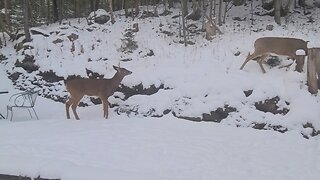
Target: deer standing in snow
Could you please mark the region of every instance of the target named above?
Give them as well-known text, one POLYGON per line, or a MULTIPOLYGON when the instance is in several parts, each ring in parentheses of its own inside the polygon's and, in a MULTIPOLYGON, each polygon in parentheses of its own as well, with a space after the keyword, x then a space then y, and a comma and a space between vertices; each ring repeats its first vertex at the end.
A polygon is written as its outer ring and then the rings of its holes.
POLYGON ((305 51, 305 55, 307 55, 308 50, 307 49, 307 41, 305 41, 301 39, 292 38, 272 37, 263 37, 257 39, 254 44, 254 53, 252 54, 249 53, 246 59, 240 68, 241 69, 243 69, 247 62, 251 60, 256 60, 259 64, 264 74, 266 72, 262 65, 262 64, 269 56, 273 54, 287 56, 292 59, 295 60, 297 59, 296 51, 299 50, 303 50, 305 51))
POLYGON ((106 119, 108 116, 108 104, 109 106, 108 97, 110 97, 114 93, 125 76, 132 74, 132 72, 124 68, 113 66, 113 68, 117 71, 114 76, 110 79, 99 79, 79 78, 65 81, 65 85, 67 90, 70 94, 70 98, 69 99, 66 103, 66 114, 68 119, 70 119, 69 109, 71 105, 73 113, 76 119, 79 120, 79 116, 77 114, 76 109, 80 101, 83 97, 85 95, 92 96, 96 96, 100 98, 102 102, 103 106, 104 116, 106 119))

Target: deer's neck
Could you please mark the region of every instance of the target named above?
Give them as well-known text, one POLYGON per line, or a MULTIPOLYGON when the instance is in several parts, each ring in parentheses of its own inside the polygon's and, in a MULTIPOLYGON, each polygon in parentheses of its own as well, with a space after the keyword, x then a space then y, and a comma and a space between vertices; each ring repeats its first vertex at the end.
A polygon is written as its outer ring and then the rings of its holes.
POLYGON ((119 86, 124 77, 125 76, 119 75, 121 74, 117 72, 114 76, 110 79, 112 83, 112 93, 116 91, 116 90, 119 86))

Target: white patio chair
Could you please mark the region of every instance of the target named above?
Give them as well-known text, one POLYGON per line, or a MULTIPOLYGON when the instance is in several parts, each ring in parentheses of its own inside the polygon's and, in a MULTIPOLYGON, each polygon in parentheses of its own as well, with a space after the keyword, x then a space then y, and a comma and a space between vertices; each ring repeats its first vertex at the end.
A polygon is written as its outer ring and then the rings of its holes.
POLYGON ((8 119, 9 115, 9 110, 11 115, 10 121, 12 121, 13 115, 13 110, 14 108, 18 108, 27 109, 28 110, 31 117, 32 119, 33 117, 33 116, 30 109, 34 110, 33 111, 33 113, 37 119, 39 119, 35 110, 34 107, 38 94, 39 91, 30 90, 30 91, 23 92, 12 95, 9 100, 9 105, 7 105, 7 114, 6 119, 8 119))

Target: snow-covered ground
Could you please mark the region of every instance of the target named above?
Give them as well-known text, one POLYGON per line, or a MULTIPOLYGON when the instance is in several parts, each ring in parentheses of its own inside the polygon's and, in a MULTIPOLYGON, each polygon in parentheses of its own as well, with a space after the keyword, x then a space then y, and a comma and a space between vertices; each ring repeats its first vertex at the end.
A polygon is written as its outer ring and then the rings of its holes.
MULTIPOLYGON (((308 140, 302 137, 299 130, 293 130, 283 134, 272 131, 261 131, 249 128, 238 128, 216 123, 199 123, 177 119, 170 114, 160 118, 148 118, 120 116, 115 113, 111 113, 109 119, 98 118, 103 114, 100 106, 81 107, 77 109, 83 118, 79 121, 65 119, 64 104, 39 97, 35 108, 41 120, 30 120, 28 111, 17 111, 13 123, 6 120, 0 120, 0 174, 7 174, 27 176, 31 177, 60 178, 64 180, 111 179, 123 180, 128 179, 161 179, 165 180, 188 179, 192 180, 197 179, 209 180, 216 179, 232 180, 236 179, 269 180, 317 180, 320 175, 320 142, 318 138, 312 138, 308 140)), ((2 71, 0 78, 2 85, 12 87, 2 71)), ((7 96, 1 95, 1 114, 7 101, 7 96)), ((15 90, 7 88, 11 92, 15 90)))
MULTIPOLYGON (((39 70, 28 74, 24 69, 15 67, 14 62, 24 60, 22 51, 16 52, 11 45, 1 49, 1 53, 7 57, 0 65, 0 90, 8 90, 10 94, 0 94, 0 112, 4 115, 9 96, 19 91, 15 87, 31 88, 35 87, 40 90, 41 95, 57 95, 63 97, 68 95, 62 81, 40 87, 34 84, 47 84, 38 73, 52 70, 59 76, 66 77, 74 74, 86 77, 86 68, 109 77, 115 73, 111 66, 118 64, 119 60, 131 59, 131 61, 122 61, 120 65, 134 72, 123 80, 123 84, 129 87, 142 83, 144 87, 163 85, 167 87, 152 95, 135 95, 124 101, 114 97, 109 98, 111 103, 118 104, 120 108, 135 108, 137 114, 118 115, 112 107, 108 120, 102 119, 102 105, 77 108, 81 121, 65 119, 65 105, 39 96, 35 108, 41 120, 30 120, 28 112, 20 111, 14 114, 13 123, 6 120, 0 120, 0 174, 4 174, 67 179, 196 179, 265 179, 292 180, 296 179, 317 180, 320 175, 320 148, 319 135, 311 138, 313 129, 303 126, 310 122, 315 130, 320 130, 320 98, 308 92, 306 84, 306 66, 303 73, 296 72, 293 65, 288 68, 266 68, 267 74, 261 73, 260 67, 253 61, 248 63, 243 70, 238 70, 249 51, 252 51, 253 42, 257 37, 268 36, 295 37, 307 40, 310 47, 320 46, 318 29, 320 23, 306 23, 307 19, 297 13, 291 17, 296 23, 289 22, 283 26, 275 26, 273 31, 265 31, 266 24, 274 24, 269 16, 255 23, 250 32, 250 20, 238 22, 231 20, 233 16, 228 17, 227 24, 221 28, 224 33, 211 41, 205 40, 202 35, 189 39, 196 44, 186 47, 179 43, 178 20, 170 17, 179 13, 175 11, 171 15, 163 17, 131 20, 118 15, 116 24, 96 25, 88 26, 84 18, 80 24, 76 20, 68 20, 65 25, 53 25, 34 28, 51 36, 47 37, 40 35, 32 35, 33 40, 29 45, 35 48, 24 51, 24 53, 35 56, 35 64, 39 66, 39 70), (167 109, 181 116, 197 117, 226 105, 237 109, 219 124, 204 122, 197 123, 178 119, 170 113, 160 118, 143 117, 148 114, 161 115, 167 109), (280 98, 278 107, 290 109, 286 115, 267 113, 257 110, 254 103, 276 97, 280 98), (131 53, 120 51, 126 30, 132 28, 133 23, 138 23, 140 30, 133 37, 139 48, 131 53), (245 127, 252 127, 255 122, 287 128, 287 132, 261 131, 245 127), (11 74, 17 72, 21 74, 14 87, 6 73, 11 74), (80 36, 73 42, 67 37, 73 33, 80 36), (248 90, 254 90, 248 98, 243 93, 248 90), (173 32, 174 36, 166 36, 165 31, 173 32), (147 55, 152 49, 154 56, 147 55), (60 38, 61 42, 51 43, 60 38), (301 136, 311 137, 307 140, 301 136), (238 51, 240 56, 234 56, 238 51)), ((248 17, 248 11, 233 8, 230 13, 242 17, 248 17)), ((312 11, 313 20, 319 20, 319 11, 312 11)), ((121 97, 122 93, 115 93, 121 97)), ((83 100, 89 103, 88 98, 83 100)))

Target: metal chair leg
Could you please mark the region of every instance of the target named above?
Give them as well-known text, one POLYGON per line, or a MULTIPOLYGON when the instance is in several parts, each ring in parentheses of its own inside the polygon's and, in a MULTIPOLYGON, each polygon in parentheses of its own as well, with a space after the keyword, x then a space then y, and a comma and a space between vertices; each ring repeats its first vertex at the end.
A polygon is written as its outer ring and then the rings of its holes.
POLYGON ((32 120, 33 118, 32 113, 31 112, 29 108, 27 109, 31 118, 32 120))
POLYGON ((10 118, 9 117, 9 111, 11 112, 10 115, 11 113, 10 120, 11 122, 13 118, 13 111, 12 107, 8 107, 7 110, 7 115, 6 119, 10 118))
POLYGON ((13 113, 13 108, 9 106, 7 106, 7 112, 6 119, 10 118, 9 117, 9 111, 11 111, 11 116, 10 121, 12 121, 13 113))
POLYGON ((39 120, 38 116, 34 108, 32 108, 33 111, 37 119, 38 120, 39 120))

